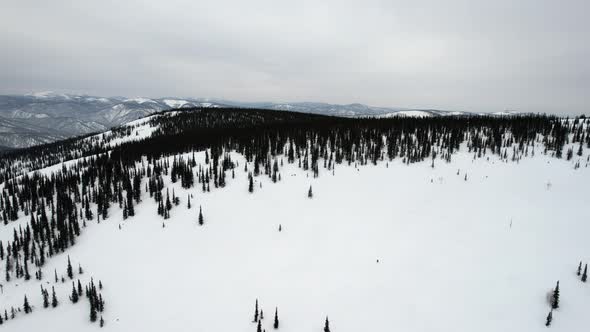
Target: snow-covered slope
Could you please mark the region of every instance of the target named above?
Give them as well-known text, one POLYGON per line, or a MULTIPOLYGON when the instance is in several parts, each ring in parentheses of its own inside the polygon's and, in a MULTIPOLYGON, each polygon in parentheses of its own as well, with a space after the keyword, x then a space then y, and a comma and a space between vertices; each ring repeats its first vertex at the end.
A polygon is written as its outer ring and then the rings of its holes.
MULTIPOLYGON (((53 258, 45 269, 63 276, 69 255, 75 268, 80 261, 85 273, 74 275, 85 283, 92 278, 103 282, 105 331, 256 331, 256 325, 252 322, 256 298, 264 312, 263 328, 271 332, 274 311, 277 306, 281 332, 322 331, 325 317, 329 315, 331 331, 346 332, 371 331, 546 331, 545 318, 549 309, 545 295, 560 280, 561 306, 555 312, 551 331, 584 332, 589 324, 590 284, 581 283, 575 273, 579 261, 590 262, 589 222, 590 211, 585 208, 590 184, 587 153, 570 161, 546 157, 538 145, 536 155, 517 162, 502 162, 496 155, 477 159, 463 147, 450 164, 439 160, 408 165, 399 159, 368 166, 338 165, 333 173, 323 168, 318 179, 294 165, 285 165, 280 182, 273 184, 266 176, 257 177, 253 194, 249 194, 243 156, 232 152, 232 159, 238 162, 235 175, 224 189, 203 193, 199 186, 187 190, 166 180, 166 186, 182 200, 166 222, 154 214, 157 205, 147 197, 136 208, 136 216, 123 221, 120 208, 112 207, 109 219, 100 223, 90 222, 75 246, 53 258), (202 206, 206 224, 197 224, 198 206, 202 206), (191 210, 186 207, 188 194, 193 196, 191 210), (314 194, 311 200, 306 195, 311 184, 314 194), (582 167, 574 170, 573 163, 581 159, 582 167)), ((34 280, 6 283, 0 296, 0 309, 22 305, 22 294, 28 294, 35 311, 30 315, 19 314, 1 327, 7 331, 91 331, 99 327, 88 322, 87 304, 73 304, 67 299, 72 287, 69 279, 55 283, 50 275, 42 283, 34 280), (60 303, 57 308, 43 309, 39 286, 55 287, 60 303)), ((0 229, 0 241, 11 241, 14 229, 28 221, 25 215, 20 220, 0 229)), ((195 154, 199 165, 205 164, 205 152, 195 154)), ((130 124, 135 128, 146 128, 143 121, 130 124)))

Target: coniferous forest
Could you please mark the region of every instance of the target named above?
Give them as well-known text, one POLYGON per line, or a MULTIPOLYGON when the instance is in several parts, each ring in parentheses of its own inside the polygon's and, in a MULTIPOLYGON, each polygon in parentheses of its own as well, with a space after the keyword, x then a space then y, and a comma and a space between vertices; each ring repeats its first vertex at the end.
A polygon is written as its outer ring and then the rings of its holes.
MULTIPOLYGON (((575 169, 589 165, 586 149, 590 149, 590 120, 584 118, 566 119, 548 115, 496 116, 451 116, 424 118, 403 117, 393 118, 342 118, 291 112, 250 109, 214 109, 198 108, 157 113, 136 124, 126 125, 102 134, 91 135, 5 153, 0 159, 0 229, 12 234, 0 241, 0 268, 3 289, 21 283, 40 282, 39 294, 22 294, 21 306, 0 301, 0 324, 45 310, 67 305, 85 305, 89 323, 108 327, 109 316, 118 314, 106 311, 110 300, 103 297, 103 285, 99 276, 84 268, 88 262, 75 261, 68 255, 93 223, 122 223, 119 219, 111 221, 114 211, 122 211, 122 220, 134 219, 139 209, 144 209, 146 200, 153 202, 150 213, 159 217, 163 229, 177 209, 193 210, 195 224, 203 228, 214 222, 208 218, 209 206, 201 204, 199 196, 221 190, 239 178, 246 178, 243 191, 255 197, 262 186, 261 177, 267 178, 272 185, 279 185, 287 175, 285 167, 294 167, 306 173, 310 179, 336 174, 340 167, 388 166, 394 162, 405 165, 426 164, 433 168, 440 164, 452 164, 457 152, 468 154, 475 161, 492 159, 500 163, 515 164, 538 155, 572 162, 575 169), (141 136, 138 131, 141 126, 149 128, 149 135, 141 136), (192 190, 189 194, 178 194, 178 188, 192 190), (194 155, 205 153, 204 161, 194 155), (236 154, 244 157, 241 164, 236 154)), ((277 306, 267 308, 265 319, 257 300, 252 329, 263 330, 263 318, 280 331, 285 318, 277 306)), ((544 323, 548 326, 559 320, 559 281, 552 294, 551 310, 544 323)), ((311 184, 300 193, 315 202, 323 192, 311 184)), ((331 331, 329 318, 317 316, 318 330, 331 331)), ((586 282, 586 269, 581 261, 576 267, 582 282, 586 282)), ((469 173, 462 173, 465 182, 471 179, 469 173)), ((282 224, 277 223, 278 232, 285 233, 282 224)))

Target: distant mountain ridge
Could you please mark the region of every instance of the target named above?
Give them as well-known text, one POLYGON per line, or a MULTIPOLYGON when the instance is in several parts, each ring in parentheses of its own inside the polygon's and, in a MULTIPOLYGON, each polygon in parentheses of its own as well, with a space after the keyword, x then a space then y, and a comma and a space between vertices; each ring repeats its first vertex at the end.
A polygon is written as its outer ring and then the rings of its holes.
POLYGON ((367 116, 382 117, 409 116, 422 117, 471 114, 466 112, 453 112, 434 110, 374 107, 356 103, 344 105, 312 102, 281 103, 267 102, 240 102, 199 98, 180 98, 174 97, 152 98, 103 97, 86 95, 64 94, 52 92, 39 92, 23 95, 0 95, 0 146, 7 148, 21 148, 50 142, 78 135, 105 131, 111 128, 146 116, 159 111, 170 109, 198 107, 237 107, 271 109, 279 111, 290 111, 349 117, 363 117, 367 116))
POLYGON ((19 148, 46 143, 73 136, 95 132, 101 132, 162 110, 187 107, 219 107, 220 105, 208 102, 201 102, 195 99, 189 100, 174 98, 162 98, 158 99, 115 97, 102 97, 82 95, 61 94, 50 92, 43 92, 24 95, 8 95, 0 96, 0 146, 19 148))

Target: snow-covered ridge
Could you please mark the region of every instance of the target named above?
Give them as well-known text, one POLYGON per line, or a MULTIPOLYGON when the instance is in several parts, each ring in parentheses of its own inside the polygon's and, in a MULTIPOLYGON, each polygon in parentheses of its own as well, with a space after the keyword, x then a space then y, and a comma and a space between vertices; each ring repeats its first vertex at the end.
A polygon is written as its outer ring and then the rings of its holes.
POLYGON ((148 103, 155 103, 157 102, 151 99, 146 98, 142 98, 138 97, 139 98, 133 98, 124 100, 124 102, 134 102, 139 104, 148 103))
MULTIPOLYGON (((257 108, 347 117, 379 117, 383 118, 403 116, 410 117, 425 117, 455 115, 490 115, 509 116, 519 113, 512 111, 489 113, 472 113, 460 111, 451 111, 389 107, 375 107, 357 103, 349 104, 335 104, 311 102, 244 102, 205 98, 178 97, 170 96, 161 98, 139 97, 132 98, 122 97, 106 97, 59 93, 47 91, 22 95, 0 96, 0 118, 15 119, 23 119, 18 124, 20 131, 29 133, 32 127, 42 127, 48 135, 33 137, 18 134, 18 129, 13 137, 0 137, 0 146, 19 148, 53 140, 47 137, 65 138, 94 132, 98 129, 105 130, 163 110, 194 107, 217 108, 224 107, 257 108), (77 123, 77 125, 59 126, 63 123, 77 123)), ((3 125, 0 120, 0 133, 3 125)))
MULTIPOLYGON (((165 222, 154 214, 157 206, 146 192, 133 218, 125 219, 115 203, 106 222, 90 222, 74 248, 53 258, 44 269, 65 275, 67 256, 84 267, 86 274, 74 275, 85 283, 92 277, 102 280, 107 303, 105 331, 185 331, 187 327, 215 331, 256 331, 252 318, 256 298, 266 314, 261 326, 271 332, 274 310, 277 306, 282 332, 322 331, 325 316, 329 316, 333 331, 356 332, 368 329, 427 331, 438 328, 461 332, 544 331, 544 315, 549 310, 544 297, 559 278, 563 292, 561 309, 555 311, 554 332, 583 332, 588 320, 585 310, 590 302, 582 282, 574 275, 578 260, 588 260, 586 235, 590 231, 584 210, 570 208, 583 205, 588 182, 587 169, 573 170, 570 164, 541 154, 515 163, 502 162, 495 157, 474 159, 464 145, 452 163, 437 162, 433 169, 427 161, 408 167, 399 159, 368 166, 338 166, 333 175, 323 168, 319 179, 293 165, 285 166, 282 182, 275 184, 266 176, 257 177, 255 194, 247 194, 247 176, 241 169, 247 162, 244 157, 232 151, 232 159, 240 164, 233 179, 225 189, 202 192, 199 186, 187 189, 165 177, 165 186, 182 199, 165 222), (204 208, 205 226, 197 225, 198 207, 204 208), (307 199, 307 190, 312 184, 315 197, 307 199), (192 194, 192 210, 185 206, 192 194), (461 310, 460 320, 450 313, 461 310), (358 306, 358 299, 365 299, 361 310, 358 306), (161 317, 183 317, 164 321, 161 317)), ((99 327, 89 322, 86 303, 70 304, 71 282, 53 282, 51 274, 45 280, 55 287, 61 304, 56 309, 42 309, 38 281, 6 284, 1 304, 22 306, 22 295, 27 293, 36 310, 29 317, 22 313, 2 327, 9 331, 30 331, 46 325, 61 331, 90 331, 99 327)), ((0 240, 11 241, 12 229, 27 223, 28 217, 24 216, 9 228, 0 229, 0 240)), ((174 158, 191 158, 190 153, 163 158, 172 165, 174 158)), ((205 152, 195 154, 198 165, 205 165, 205 152)), ((145 119, 128 124, 139 127, 145 124, 145 119)))

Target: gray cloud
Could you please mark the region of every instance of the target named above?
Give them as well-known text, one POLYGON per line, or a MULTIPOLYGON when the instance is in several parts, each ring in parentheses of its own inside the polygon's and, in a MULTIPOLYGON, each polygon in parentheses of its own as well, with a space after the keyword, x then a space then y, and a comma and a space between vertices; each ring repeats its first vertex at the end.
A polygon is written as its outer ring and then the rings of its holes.
POLYGON ((424 107, 478 111, 515 110, 572 114, 588 112, 586 96, 590 90, 590 45, 587 41, 590 23, 584 16, 590 11, 590 2, 573 0, 417 1, 302 1, 290 2, 277 0, 225 1, 215 0, 123 1, 5 0, 0 11, 0 93, 19 93, 41 90, 79 92, 99 95, 215 97, 247 101, 321 101, 337 103, 359 102, 379 106, 424 107))

